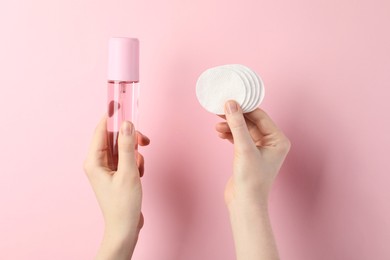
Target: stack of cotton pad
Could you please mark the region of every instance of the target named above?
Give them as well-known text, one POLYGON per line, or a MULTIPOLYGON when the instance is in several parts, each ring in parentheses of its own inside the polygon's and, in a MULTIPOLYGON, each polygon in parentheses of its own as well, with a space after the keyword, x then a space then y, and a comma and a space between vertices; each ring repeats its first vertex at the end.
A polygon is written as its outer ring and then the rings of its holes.
POLYGON ((229 100, 235 100, 241 107, 244 113, 250 112, 256 109, 260 104, 264 97, 264 87, 261 78, 252 70, 245 66, 238 64, 215 67, 207 70, 202 73, 199 78, 196 85, 196 91, 197 97, 201 105, 208 111, 215 114, 222 115, 224 114, 224 104, 229 100))

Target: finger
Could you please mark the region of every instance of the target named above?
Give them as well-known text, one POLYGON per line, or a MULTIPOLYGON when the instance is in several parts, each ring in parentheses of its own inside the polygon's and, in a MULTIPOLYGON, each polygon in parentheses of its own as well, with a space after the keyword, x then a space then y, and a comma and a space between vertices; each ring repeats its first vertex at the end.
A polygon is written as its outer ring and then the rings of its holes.
POLYGON ((231 131, 233 138, 235 147, 238 151, 243 150, 247 150, 255 147, 255 146, 249 132, 244 116, 240 107, 237 102, 231 100, 225 103, 225 111, 226 119, 231 131))
POLYGON ((96 126, 95 130, 90 146, 88 156, 88 161, 89 159, 92 164, 92 162, 100 165, 103 161, 104 160, 107 149, 107 143, 106 128, 107 116, 105 115, 100 121, 98 125, 96 126))
POLYGON ((267 114, 266 112, 258 108, 257 109, 249 113, 245 114, 245 117, 249 120, 253 122, 258 128, 260 132, 264 135, 269 135, 273 133, 278 132, 279 130, 275 123, 272 120, 267 114))
POLYGON ((136 138, 133 124, 128 121, 124 121, 121 126, 120 133, 118 139, 118 170, 117 172, 132 176, 136 175, 139 176, 136 160, 135 153, 135 143, 136 145, 135 138, 136 138))
POLYGON ((232 134, 230 133, 219 133, 218 136, 222 139, 228 140, 229 142, 234 143, 232 134))
POLYGON ((141 178, 144 174, 144 159, 143 155, 138 152, 137 153, 137 164, 140 176, 141 178))
MULTIPOLYGON (((252 139, 256 146, 261 146, 261 140, 263 136, 256 125, 251 121, 249 119, 245 119, 247 126, 248 129, 252 139)), ((223 139, 229 139, 233 144, 233 140, 230 128, 227 122, 220 122, 216 124, 216 131, 219 132, 219 137, 223 139)))
MULTIPOLYGON (((227 122, 220 122, 216 124, 215 128, 218 132, 225 133, 231 133, 230 127, 229 126, 227 122)), ((247 129, 248 127, 250 133, 252 129, 253 130, 258 129, 256 125, 251 121, 247 119, 245 119, 247 125, 247 129)), ((252 137, 253 139, 253 136, 252 137)))
POLYGON ((145 135, 138 131, 137 132, 137 143, 141 146, 146 146, 150 144, 150 139, 145 135))
POLYGON ((137 227, 140 231, 144 225, 144 217, 142 212, 141 211, 140 216, 139 222, 137 227))
POLYGON ((230 130, 230 128, 227 122, 220 122, 218 123, 217 123, 215 127, 216 131, 220 132, 221 133, 228 133, 232 132, 230 130))

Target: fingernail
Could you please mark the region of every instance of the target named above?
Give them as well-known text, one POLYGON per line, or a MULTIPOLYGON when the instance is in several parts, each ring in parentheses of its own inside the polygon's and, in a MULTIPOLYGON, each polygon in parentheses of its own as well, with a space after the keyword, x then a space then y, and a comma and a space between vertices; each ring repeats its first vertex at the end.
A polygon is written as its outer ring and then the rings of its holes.
POLYGON ((231 114, 236 112, 238 111, 238 107, 236 102, 234 101, 228 101, 225 105, 225 109, 227 113, 227 114, 231 114))
POLYGON ((133 126, 130 122, 126 121, 124 121, 122 125, 122 134, 125 135, 130 135, 132 134, 134 129, 133 126))

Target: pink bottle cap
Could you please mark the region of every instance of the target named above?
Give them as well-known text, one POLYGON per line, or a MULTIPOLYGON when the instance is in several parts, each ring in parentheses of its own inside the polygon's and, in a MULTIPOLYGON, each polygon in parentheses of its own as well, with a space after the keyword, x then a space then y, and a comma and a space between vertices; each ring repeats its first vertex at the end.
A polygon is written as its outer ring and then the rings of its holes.
POLYGON ((108 80, 116 81, 139 82, 139 43, 138 39, 134 38, 118 37, 114 37, 109 39, 108 75, 108 80))

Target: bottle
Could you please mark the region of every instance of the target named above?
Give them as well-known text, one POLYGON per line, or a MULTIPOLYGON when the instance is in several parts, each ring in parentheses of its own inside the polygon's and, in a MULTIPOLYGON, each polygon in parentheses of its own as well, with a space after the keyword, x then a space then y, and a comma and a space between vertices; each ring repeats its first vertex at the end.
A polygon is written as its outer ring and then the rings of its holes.
POLYGON ((118 138, 121 125, 123 121, 131 121, 137 130, 138 110, 139 82, 139 41, 135 38, 115 37, 109 39, 108 72, 108 79, 107 112, 108 116, 107 121, 108 161, 108 165, 111 170, 117 170, 118 158, 118 138))

